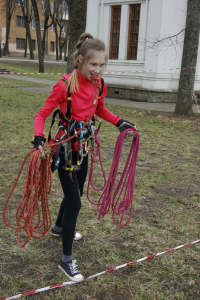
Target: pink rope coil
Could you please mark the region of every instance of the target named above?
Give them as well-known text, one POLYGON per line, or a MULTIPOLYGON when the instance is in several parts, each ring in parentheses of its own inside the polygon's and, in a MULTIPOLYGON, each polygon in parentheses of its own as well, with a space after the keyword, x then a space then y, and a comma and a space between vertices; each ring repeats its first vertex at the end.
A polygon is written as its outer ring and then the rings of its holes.
POLYGON ((100 189, 96 189, 92 183, 93 162, 91 159, 91 166, 89 179, 88 184, 87 195, 88 199, 92 204, 97 205, 97 209, 99 213, 98 218, 104 217, 109 211, 112 206, 112 218, 114 223, 119 226, 124 226, 128 224, 132 216, 134 191, 134 184, 136 168, 139 146, 139 134, 134 128, 129 128, 121 133, 118 137, 116 144, 112 163, 111 168, 106 185, 104 183, 104 187, 100 189), (119 164, 120 159, 123 146, 124 140, 128 132, 133 132, 133 138, 126 163, 121 177, 114 192, 114 190, 119 164), (103 190, 102 194, 96 204, 90 200, 89 193, 89 189, 90 185, 94 190, 103 190), (123 223, 124 217, 129 209, 129 215, 128 220, 123 223), (120 216, 120 222, 116 221, 116 215, 120 216))
POLYGON ((93 205, 97 205, 96 203, 92 202, 89 196, 89 189, 90 185, 94 190, 100 191, 104 190, 104 189, 106 185, 106 179, 105 170, 104 172, 102 161, 100 152, 100 148, 101 144, 98 138, 98 130, 95 130, 95 142, 97 146, 96 151, 96 153, 94 153, 94 151, 92 147, 91 148, 91 164, 89 177, 88 182, 87 197, 91 204, 92 203, 93 205), (95 187, 93 183, 93 167, 95 160, 96 162, 97 156, 100 164, 101 170, 104 180, 104 182, 103 187, 99 188, 95 187))

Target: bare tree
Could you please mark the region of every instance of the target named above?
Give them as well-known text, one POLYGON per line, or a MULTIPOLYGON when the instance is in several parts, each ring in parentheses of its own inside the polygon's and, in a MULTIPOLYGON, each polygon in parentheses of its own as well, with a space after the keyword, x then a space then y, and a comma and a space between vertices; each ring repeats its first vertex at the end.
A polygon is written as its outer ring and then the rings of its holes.
POLYGON ((87 0, 66 0, 67 2, 68 7, 69 11, 69 21, 68 19, 69 25, 69 47, 68 52, 67 69, 67 73, 70 73, 74 68, 74 59, 73 55, 75 50, 75 46, 78 41, 81 34, 85 31, 86 25, 86 20, 87 4, 87 0))
MULTIPOLYGON (((43 32, 42 42, 43 54, 44 56, 45 50, 47 50, 45 46, 46 42, 46 36, 48 28, 52 26, 52 24, 55 28, 55 23, 56 5, 56 0, 54 2, 50 2, 50 0, 44 0, 44 4, 45 16, 43 32)), ((47 51, 46 52, 47 54, 47 51)))
POLYGON ((167 53, 167 52, 169 48, 171 49, 172 47, 175 53, 177 58, 177 47, 179 47, 183 48, 183 44, 185 31, 185 28, 184 28, 178 32, 177 33, 170 36, 168 35, 164 36, 164 37, 160 35, 152 38, 151 39, 149 38, 145 40, 141 39, 139 41, 140 44, 144 45, 145 49, 154 49, 157 53, 161 51, 167 53))
POLYGON ((40 20, 38 10, 37 4, 36 0, 31 0, 32 5, 34 13, 35 21, 36 25, 36 29, 37 41, 38 49, 39 67, 39 72, 43 73, 44 71, 44 57, 42 43, 41 35, 40 20))
POLYGON ((44 3, 44 7, 45 5, 44 9, 45 13, 44 13, 45 15, 43 33, 42 41, 43 55, 44 55, 46 47, 45 46, 45 42, 47 30, 51 25, 52 24, 48 25, 48 23, 50 15, 50 2, 49 0, 45 0, 44 3))
POLYGON ((183 53, 182 60, 180 77, 178 91, 177 100, 175 108, 175 113, 179 115, 192 115, 192 96, 194 88, 195 76, 195 68, 187 69, 189 66, 196 67, 198 51, 199 41, 200 19, 200 0, 188 0, 187 7, 187 12, 185 33, 183 53))
POLYGON ((59 27, 59 39, 58 37, 59 43, 59 59, 62 60, 62 53, 63 47, 66 47, 67 35, 67 22, 66 22, 68 19, 68 9, 67 4, 65 0, 61 0, 59 3, 57 18, 58 21, 57 24, 59 27), (65 36, 62 36, 63 35, 65 36))
MULTIPOLYGON (((34 59, 33 48, 31 37, 30 24, 32 17, 32 8, 30 11, 29 4, 29 0, 24 0, 26 1, 20 0, 21 9, 22 11, 23 17, 25 21, 26 35, 26 41, 28 37, 29 47, 30 55, 30 59, 34 59)), ((27 43, 26 43, 25 52, 25 56, 26 58, 27 50, 27 43)))
POLYGON ((10 25, 12 16, 14 11, 16 7, 17 1, 15 0, 6 0, 6 39, 4 47, 3 54, 5 57, 8 53, 9 55, 9 45, 8 40, 9 42, 10 29, 10 25))
POLYGON ((49 0, 47 0, 49 3, 49 14, 51 18, 51 21, 49 25, 45 24, 46 28, 47 28, 53 25, 55 34, 56 46, 56 61, 60 60, 58 58, 58 33, 57 29, 58 19, 58 13, 60 0, 56 0, 53 2, 51 2, 52 7, 50 9, 50 4, 49 0))

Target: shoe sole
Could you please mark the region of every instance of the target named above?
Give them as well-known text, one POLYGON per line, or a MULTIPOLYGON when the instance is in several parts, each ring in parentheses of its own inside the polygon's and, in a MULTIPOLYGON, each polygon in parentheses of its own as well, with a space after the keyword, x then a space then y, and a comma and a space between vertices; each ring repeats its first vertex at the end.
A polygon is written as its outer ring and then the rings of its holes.
POLYGON ((58 267, 71 281, 76 282, 80 282, 84 281, 84 278, 80 279, 79 279, 72 277, 67 273, 66 272, 59 264, 58 267))
POLYGON ((56 237, 61 237, 63 236, 55 233, 53 233, 51 232, 52 235, 56 237))
POLYGON ((82 235, 80 238, 74 238, 74 241, 78 241, 82 239, 82 235))
MULTIPOLYGON (((50 232, 52 233, 51 234, 55 237, 61 237, 63 236, 55 233, 50 232)), ((82 235, 80 238, 74 238, 74 241, 78 241, 82 239, 82 235)))

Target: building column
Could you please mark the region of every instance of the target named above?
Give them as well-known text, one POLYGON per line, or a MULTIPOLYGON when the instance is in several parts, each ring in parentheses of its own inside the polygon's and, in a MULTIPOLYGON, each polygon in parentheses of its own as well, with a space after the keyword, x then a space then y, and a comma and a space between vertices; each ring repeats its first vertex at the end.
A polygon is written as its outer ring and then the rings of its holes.
POLYGON ((119 53, 118 58, 119 60, 123 60, 127 58, 127 50, 128 38, 128 34, 129 16, 129 5, 127 4, 121 6, 121 17, 120 32, 119 49, 119 53))

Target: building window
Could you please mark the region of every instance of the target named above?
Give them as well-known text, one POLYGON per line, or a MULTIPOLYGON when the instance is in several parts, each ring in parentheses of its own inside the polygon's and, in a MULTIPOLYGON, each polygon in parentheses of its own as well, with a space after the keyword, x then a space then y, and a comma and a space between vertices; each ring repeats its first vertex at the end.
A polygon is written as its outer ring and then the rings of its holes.
POLYGON ((55 43, 54 42, 50 42, 50 52, 54 52, 54 45, 55 43))
POLYGON ((51 13, 54 13, 55 11, 55 2, 51 2, 51 13))
POLYGON ((129 24, 128 43, 127 55, 127 59, 132 60, 136 60, 137 58, 138 42, 139 30, 140 12, 140 5, 131 5, 130 8, 129 24))
POLYGON ((51 31, 55 31, 54 23, 52 23, 51 27, 51 31))
POLYGON ((43 20, 41 20, 41 30, 44 30, 45 25, 45 21, 43 20))
POLYGON ((25 48, 25 39, 17 38, 16 39, 16 49, 20 50, 24 50, 25 48))
POLYGON ((119 45, 120 28, 121 14, 121 6, 113 6, 112 8, 111 25, 110 43, 110 49, 109 58, 112 59, 118 59, 119 45))
MULTIPOLYGON (((26 4, 25 0, 22 0, 23 7, 24 6, 26 6, 26 4)), ((17 0, 17 5, 21 5, 20 0, 17 0)))
POLYGON ((45 0, 42 0, 41 2, 41 6, 42 10, 45 10, 45 0))
POLYGON ((35 18, 34 17, 31 21, 31 28, 34 29, 36 28, 35 18))
POLYGON ((63 3, 59 5, 59 19, 64 20, 68 20, 68 7, 66 3, 67 2, 63 2, 63 3))
POLYGON ((36 40, 32 40, 31 39, 32 43, 33 50, 36 50, 36 40))
POLYGON ((21 16, 17 16, 16 22, 16 26, 19 27, 25 27, 25 21, 23 17, 21 16))

